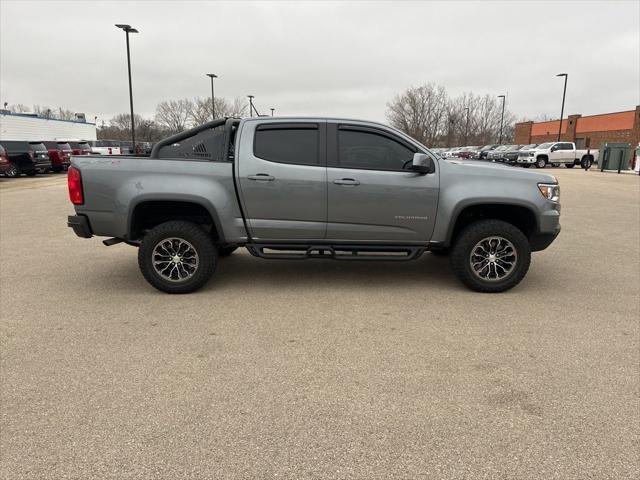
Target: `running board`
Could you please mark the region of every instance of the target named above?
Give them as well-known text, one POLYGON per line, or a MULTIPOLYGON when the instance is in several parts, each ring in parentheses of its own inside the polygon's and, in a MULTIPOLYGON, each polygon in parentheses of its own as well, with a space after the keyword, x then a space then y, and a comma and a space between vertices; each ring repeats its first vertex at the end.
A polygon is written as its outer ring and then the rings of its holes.
POLYGON ((250 253, 258 258, 292 260, 316 258, 355 261, 363 260, 406 261, 417 259, 423 254, 426 248, 417 246, 355 245, 311 245, 289 244, 263 244, 253 243, 246 246, 250 253))

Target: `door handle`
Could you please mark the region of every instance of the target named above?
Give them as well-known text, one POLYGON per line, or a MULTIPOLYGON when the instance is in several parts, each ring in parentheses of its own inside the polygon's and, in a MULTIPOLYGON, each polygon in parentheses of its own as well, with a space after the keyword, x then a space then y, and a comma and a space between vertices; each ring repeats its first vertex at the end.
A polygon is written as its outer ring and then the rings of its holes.
POLYGON ((264 173, 260 173, 255 175, 250 175, 247 177, 249 180, 260 181, 272 181, 276 178, 272 176, 264 173))
POLYGON ((345 178, 341 179, 337 179, 333 181, 334 184, 346 186, 356 186, 360 184, 360 182, 359 181, 352 178, 345 178))

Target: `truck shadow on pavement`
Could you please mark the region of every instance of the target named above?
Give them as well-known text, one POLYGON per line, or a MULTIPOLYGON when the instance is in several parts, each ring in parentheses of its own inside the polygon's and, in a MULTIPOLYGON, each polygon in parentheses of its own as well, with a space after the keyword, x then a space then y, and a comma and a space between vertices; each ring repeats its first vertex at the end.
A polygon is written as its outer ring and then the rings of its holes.
MULTIPOLYGON (((210 292, 241 288, 245 290, 260 289, 314 289, 319 287, 344 288, 354 287, 361 288, 377 288, 384 287, 392 289, 411 288, 419 286, 460 290, 467 290, 455 277, 450 269, 448 258, 435 256, 427 253, 417 260, 402 262, 374 261, 344 261, 313 259, 309 260, 267 260, 255 258, 244 252, 237 252, 230 257, 220 259, 212 279, 202 288, 201 292, 210 292)), ((143 278, 134 260, 122 258, 122 261, 111 265, 111 270, 106 275, 117 277, 119 281, 115 282, 106 278, 104 272, 96 271, 94 279, 91 272, 86 272, 83 281, 104 288, 121 290, 130 293, 138 291, 155 291, 143 278)))

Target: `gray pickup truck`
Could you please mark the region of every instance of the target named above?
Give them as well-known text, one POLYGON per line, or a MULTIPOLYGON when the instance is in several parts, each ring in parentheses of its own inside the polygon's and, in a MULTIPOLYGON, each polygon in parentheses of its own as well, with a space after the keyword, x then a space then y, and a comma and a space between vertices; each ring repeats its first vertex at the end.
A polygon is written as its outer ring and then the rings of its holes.
POLYGON ((105 246, 123 242, 138 247, 138 264, 145 279, 159 290, 170 293, 194 292, 209 280, 220 259, 245 246, 252 255, 266 259, 320 259, 401 261, 416 259, 426 251, 449 256, 454 273, 471 289, 482 292, 500 292, 519 284, 529 268, 531 252, 545 249, 559 233, 559 182, 551 175, 472 161, 444 160, 404 133, 385 125, 364 121, 327 118, 222 118, 164 140, 155 145, 150 157, 75 156, 68 174, 69 194, 77 215, 68 217, 68 224, 79 237, 106 236, 105 246))

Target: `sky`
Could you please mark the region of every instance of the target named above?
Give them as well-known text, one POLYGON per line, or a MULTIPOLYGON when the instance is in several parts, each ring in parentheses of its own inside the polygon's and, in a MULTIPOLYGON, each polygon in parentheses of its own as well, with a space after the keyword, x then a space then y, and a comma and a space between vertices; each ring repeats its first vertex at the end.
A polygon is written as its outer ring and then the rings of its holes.
POLYGON ((253 95, 260 114, 276 108, 276 115, 306 115, 335 116, 385 121, 386 104, 400 91, 429 82, 444 86, 451 97, 466 92, 494 95, 507 94, 507 108, 519 118, 559 117, 563 83, 556 73, 569 73, 565 114, 593 114, 633 109, 640 103, 640 1, 391 1, 234 1, 34 1, 0 0, 0 104, 46 105, 86 113, 88 120, 97 116, 99 123, 129 109, 125 34, 113 25, 126 22, 140 31, 130 37, 135 112, 151 117, 159 101, 210 95, 210 81, 205 73, 216 73, 215 94, 229 98, 253 95))

